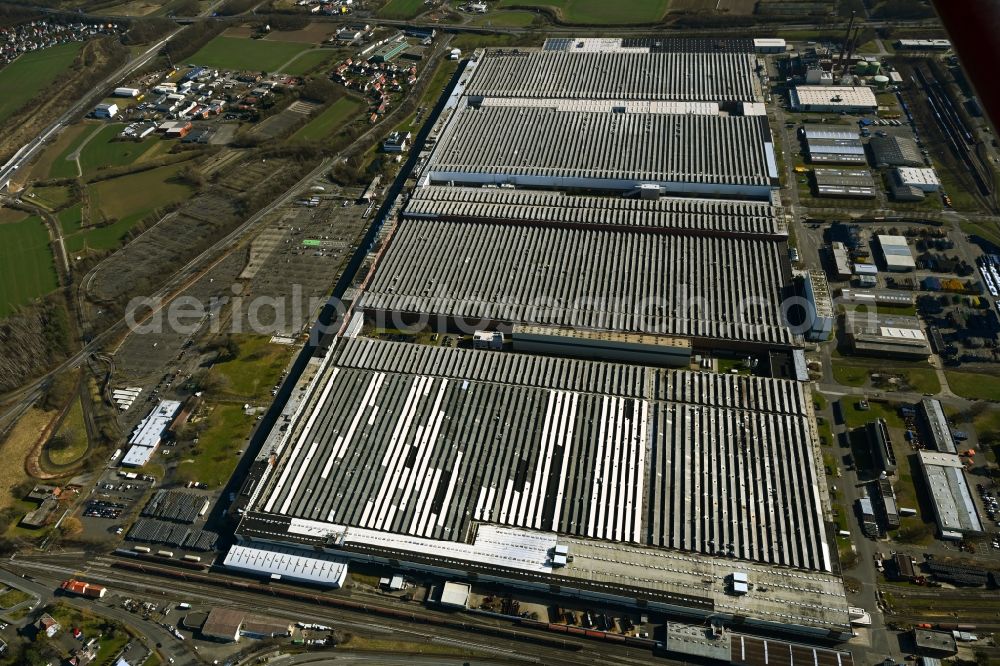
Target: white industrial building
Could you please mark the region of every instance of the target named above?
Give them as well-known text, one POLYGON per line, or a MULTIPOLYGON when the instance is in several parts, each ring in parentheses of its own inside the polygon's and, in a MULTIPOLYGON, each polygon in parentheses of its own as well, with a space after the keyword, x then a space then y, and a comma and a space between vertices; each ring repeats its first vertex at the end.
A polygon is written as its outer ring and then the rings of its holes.
POLYGON ((835 315, 829 287, 825 274, 820 270, 812 270, 808 271, 802 271, 798 274, 802 284, 803 294, 809 304, 811 312, 807 312, 809 327, 805 334, 806 339, 812 341, 826 341, 832 335, 835 315))
POLYGON ((787 50, 786 40, 782 38, 754 38, 753 43, 755 52, 765 54, 778 54, 783 53, 787 50))
POLYGON ((791 105, 794 110, 811 112, 852 113, 873 113, 877 111, 878 105, 874 92, 869 87, 831 86, 807 86, 796 86, 791 93, 791 105))
POLYGON ((958 452, 953 435, 942 405, 940 401, 926 396, 920 403, 920 413, 922 417, 926 432, 929 436, 930 441, 938 452, 952 454, 957 454, 958 452))
POLYGON ((348 572, 348 564, 345 559, 333 557, 322 552, 305 553, 293 549, 270 545, 260 545, 253 547, 242 545, 235 545, 230 548, 223 563, 226 568, 269 578, 273 580, 285 580, 304 583, 337 589, 343 586, 348 572))
POLYGON ((833 85, 834 78, 832 72, 818 67, 814 67, 807 70, 805 79, 807 84, 811 85, 828 86, 833 85))
POLYGON ((914 258, 905 237, 900 235, 877 235, 876 239, 884 258, 887 270, 895 272, 913 271, 917 267, 914 258))
POLYGON ((940 188, 940 181, 936 174, 932 168, 904 167, 899 167, 894 170, 898 175, 899 181, 902 185, 915 188, 925 192, 937 192, 940 188))
POLYGON ((101 103, 96 106, 93 114, 95 118, 112 119, 118 115, 119 109, 116 103, 101 103))
POLYGON ((929 342, 916 317, 902 316, 885 316, 872 312, 861 312, 850 310, 845 314, 845 326, 852 351, 857 354, 888 358, 923 360, 928 358, 932 351, 929 342))
POLYGON ((833 261, 834 275, 837 279, 844 280, 850 279, 853 273, 849 256, 847 249, 843 242, 835 241, 831 245, 831 253, 833 261))
POLYGON ((946 39, 899 39, 895 45, 898 50, 936 50, 943 51, 951 48, 951 42, 946 39))
POLYGON ((162 400, 136 428, 128 443, 131 447, 122 460, 120 464, 126 467, 141 467, 148 463, 161 443, 163 438, 174 419, 181 410, 182 402, 170 400, 162 400))
POLYGON ((984 529, 965 475, 964 468, 959 457, 954 454, 923 450, 918 451, 919 461, 931 498, 939 533, 942 538, 959 538, 967 534, 981 534, 984 529))
POLYGON ((123 87, 119 87, 114 89, 113 96, 117 97, 128 98, 134 98, 140 96, 140 90, 136 88, 123 87))

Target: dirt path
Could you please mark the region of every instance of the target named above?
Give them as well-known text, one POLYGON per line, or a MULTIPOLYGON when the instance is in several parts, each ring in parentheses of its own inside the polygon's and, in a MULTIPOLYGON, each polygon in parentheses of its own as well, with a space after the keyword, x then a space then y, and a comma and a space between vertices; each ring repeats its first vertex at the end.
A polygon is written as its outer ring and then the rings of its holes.
POLYGON ((277 68, 275 71, 280 72, 284 72, 286 67, 305 54, 317 49, 306 48, 294 56, 277 68))
POLYGON ((75 162, 77 170, 77 178, 82 177, 82 168, 79 161, 81 150, 105 127, 101 126, 97 126, 93 132, 84 139, 74 152, 67 156, 66 160, 75 162))

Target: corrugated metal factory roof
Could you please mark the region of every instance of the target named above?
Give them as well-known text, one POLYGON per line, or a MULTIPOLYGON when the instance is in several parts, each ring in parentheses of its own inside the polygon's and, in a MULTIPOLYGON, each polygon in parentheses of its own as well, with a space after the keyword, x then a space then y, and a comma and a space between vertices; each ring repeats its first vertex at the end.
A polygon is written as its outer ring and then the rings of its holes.
POLYGON ((467 319, 652 333, 702 339, 741 341, 766 345, 792 345, 795 338, 782 321, 779 307, 782 289, 789 281, 784 244, 748 238, 673 236, 643 232, 525 226, 496 223, 468 223, 425 220, 403 220, 370 283, 358 301, 361 309, 454 316, 467 319))
POLYGON ((282 442, 277 464, 253 509, 266 513, 432 539, 464 541, 473 522, 486 522, 619 542, 666 547, 815 570, 831 569, 823 525, 811 428, 803 389, 795 382, 414 345, 357 338, 340 342, 315 388, 310 404, 282 442))
POLYGON ((479 61, 476 75, 467 88, 467 94, 502 97, 520 97, 697 101, 764 101, 756 71, 756 57, 751 53, 721 53, 614 51, 549 51, 534 49, 489 50, 479 61))
POLYGON ((404 212, 405 217, 475 221, 501 221, 573 226, 616 227, 674 232, 701 232, 706 234, 766 236, 788 236, 781 208, 764 202, 662 197, 653 201, 637 198, 580 196, 551 191, 427 186, 415 190, 404 212))
POLYGON ((611 113, 572 111, 561 112, 550 108, 494 106, 469 107, 467 98, 462 100, 432 153, 426 171, 436 181, 462 180, 463 173, 548 178, 570 178, 745 186, 769 188, 776 177, 771 140, 766 117, 748 117, 611 113))

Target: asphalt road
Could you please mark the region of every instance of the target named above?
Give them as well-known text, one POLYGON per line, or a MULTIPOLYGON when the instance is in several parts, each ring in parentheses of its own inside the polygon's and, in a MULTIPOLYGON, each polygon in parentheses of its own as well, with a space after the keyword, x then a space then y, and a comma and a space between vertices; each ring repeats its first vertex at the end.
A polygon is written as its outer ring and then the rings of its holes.
MULTIPOLYGON (((78 597, 60 596, 59 601, 82 610, 87 610, 101 616, 116 620, 139 631, 142 640, 151 651, 157 651, 156 644, 161 644, 160 653, 167 659, 174 658, 174 666, 201 666, 203 662, 190 651, 187 646, 158 625, 122 609, 78 597)), ((16 586, 32 593, 41 599, 42 606, 55 600, 55 590, 64 577, 54 580, 50 578, 44 579, 31 574, 32 579, 27 579, 6 569, 9 562, 4 562, 4 566, 0 568, 0 582, 16 586)))
POLYGON ((29 164, 50 138, 54 136, 70 121, 83 114, 97 95, 121 82, 133 72, 144 66, 157 55, 160 49, 183 28, 178 27, 168 35, 151 46, 141 54, 133 58, 94 87, 89 94, 78 100, 68 109, 48 128, 19 150, 0 170, 0 189, 6 186, 7 182, 13 178, 21 167, 29 164))
POLYGON ((268 663, 274 666, 338 666, 344 664, 376 664, 380 666, 417 666, 421 665, 434 666, 498 666, 516 663, 502 660, 487 660, 456 657, 449 657, 442 655, 403 655, 381 652, 334 652, 330 654, 300 654, 271 659, 268 663))
MULTIPOLYGON (((602 643, 593 640, 564 637, 567 643, 582 647, 577 652, 490 636, 478 636, 473 632, 435 626, 426 626, 409 621, 326 607, 222 587, 208 586, 111 567, 114 558, 104 557, 90 558, 84 566, 72 557, 49 556, 29 559, 21 558, 1 563, 2 568, 30 575, 44 587, 47 582, 53 590, 61 581, 74 574, 108 587, 111 593, 158 602, 182 600, 197 606, 231 606, 249 609, 274 617, 283 617, 293 621, 313 622, 334 626, 366 637, 457 646, 492 656, 485 663, 518 664, 544 664, 548 666, 579 666, 583 664, 601 664, 605 666, 637 666, 657 664, 683 666, 689 662, 654 656, 649 650, 602 643)), ((508 622, 466 613, 460 617, 465 622, 493 626, 511 626, 508 622)), ((417 613, 434 613, 410 603, 405 610, 417 613)), ((90 604, 93 611, 101 614, 106 605, 83 601, 90 604)), ((550 639, 557 635, 539 632, 550 639)), ((170 638, 178 646, 186 645, 170 638)))

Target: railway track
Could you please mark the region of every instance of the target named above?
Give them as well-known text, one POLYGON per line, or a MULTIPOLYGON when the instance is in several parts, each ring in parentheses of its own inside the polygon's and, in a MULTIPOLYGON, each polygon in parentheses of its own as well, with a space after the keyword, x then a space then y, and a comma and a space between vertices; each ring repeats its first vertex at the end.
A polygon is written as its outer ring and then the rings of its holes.
POLYGON ((913 80, 923 91, 936 123, 955 157, 965 166, 975 186, 977 195, 990 209, 995 210, 996 200, 991 168, 982 162, 978 152, 978 141, 955 109, 948 91, 929 69, 925 70, 924 65, 915 65, 913 69, 913 80))

